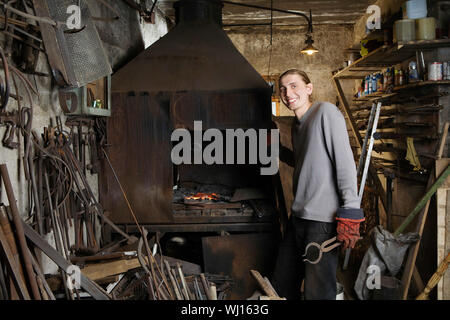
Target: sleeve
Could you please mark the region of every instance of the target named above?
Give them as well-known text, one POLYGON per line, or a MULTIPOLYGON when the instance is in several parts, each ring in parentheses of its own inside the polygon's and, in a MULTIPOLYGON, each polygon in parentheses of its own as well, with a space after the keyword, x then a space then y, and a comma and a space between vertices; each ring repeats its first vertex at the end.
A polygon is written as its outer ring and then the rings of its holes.
POLYGON ((342 208, 337 212, 338 218, 341 214, 345 218, 360 220, 364 218, 364 214, 360 209, 360 202, 357 190, 357 178, 355 160, 350 146, 348 133, 344 117, 336 106, 328 103, 324 109, 322 120, 324 138, 326 147, 330 158, 334 166, 337 183, 338 191, 341 201, 342 208), (358 209, 356 210, 341 210, 343 209, 358 209))

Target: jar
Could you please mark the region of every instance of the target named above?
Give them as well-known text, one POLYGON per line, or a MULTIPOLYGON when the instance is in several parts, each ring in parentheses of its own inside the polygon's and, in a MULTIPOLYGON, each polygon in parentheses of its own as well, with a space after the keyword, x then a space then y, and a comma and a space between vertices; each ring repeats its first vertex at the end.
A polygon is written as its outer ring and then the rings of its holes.
POLYGON ((440 62, 434 62, 429 65, 428 75, 428 79, 431 81, 438 81, 442 80, 442 63, 440 62))

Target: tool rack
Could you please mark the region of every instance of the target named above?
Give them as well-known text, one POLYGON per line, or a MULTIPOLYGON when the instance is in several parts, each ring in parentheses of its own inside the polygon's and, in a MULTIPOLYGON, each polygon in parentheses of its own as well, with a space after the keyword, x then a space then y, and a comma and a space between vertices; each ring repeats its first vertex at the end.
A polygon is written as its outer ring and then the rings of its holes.
MULTIPOLYGON (((437 158, 436 153, 445 122, 450 119, 450 81, 421 81, 391 88, 388 92, 378 92, 359 98, 353 98, 353 92, 346 92, 343 85, 344 81, 362 80, 366 75, 380 71, 384 68, 407 62, 416 56, 416 51, 422 51, 431 59, 442 61, 450 61, 449 52, 450 40, 414 41, 400 44, 384 45, 374 50, 345 68, 334 74, 332 78, 341 103, 341 108, 347 119, 349 131, 356 160, 360 158, 365 131, 368 126, 371 105, 378 100, 382 102, 377 134, 378 139, 373 146, 373 155, 370 161, 369 174, 375 194, 379 199, 384 211, 380 209, 379 224, 384 224, 388 230, 393 230, 402 222, 407 213, 424 192, 429 175, 433 172, 437 158), (408 152, 407 137, 413 138, 413 154, 420 163, 420 170, 404 158, 408 152)), ((422 242, 423 252, 429 246, 435 248, 436 236, 424 233, 422 242)), ((414 270, 414 282, 420 286, 420 275, 414 270)), ((426 231, 434 234, 436 229, 431 226, 426 231)), ((426 280, 428 277, 428 269, 421 274, 426 280)), ((447 157, 448 151, 442 157, 447 157)), ((420 266, 420 256, 417 261, 420 266)))

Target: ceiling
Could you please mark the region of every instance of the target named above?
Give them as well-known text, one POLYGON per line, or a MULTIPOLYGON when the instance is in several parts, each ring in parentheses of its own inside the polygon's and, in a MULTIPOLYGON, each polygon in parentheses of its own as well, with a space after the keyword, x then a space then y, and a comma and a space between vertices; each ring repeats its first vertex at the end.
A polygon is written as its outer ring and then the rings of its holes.
MULTIPOLYGON (((367 7, 375 2, 375 0, 308 0, 304 1, 298 0, 273 0, 273 8, 303 13, 309 16, 309 10, 312 10, 313 25, 320 24, 354 24, 366 11, 367 7)), ((242 24, 265 23, 270 22, 271 12, 266 10, 245 7, 228 4, 224 4, 223 11, 223 24, 242 24)), ((273 12, 273 21, 274 25, 306 25, 306 20, 297 15, 287 13, 273 12)), ((173 4, 177 0, 158 0, 157 5, 162 12, 174 22, 174 15, 173 4)), ((254 5, 271 8, 271 0, 232 0, 232 2, 254 5)))

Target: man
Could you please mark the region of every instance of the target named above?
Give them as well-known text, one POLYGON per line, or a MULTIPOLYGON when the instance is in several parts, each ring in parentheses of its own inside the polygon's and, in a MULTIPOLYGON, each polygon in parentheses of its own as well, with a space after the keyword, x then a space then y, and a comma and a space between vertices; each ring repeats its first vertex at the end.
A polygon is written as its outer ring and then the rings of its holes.
MULTIPOLYGON (((279 295, 291 299, 299 298, 301 284, 304 279, 304 299, 336 299, 336 273, 338 258, 338 249, 324 254, 318 264, 303 262, 303 255, 307 244, 311 242, 321 243, 337 235, 337 240, 343 243, 343 248, 353 248, 359 237, 359 223, 365 220, 357 193, 357 181, 355 164, 350 145, 344 117, 335 105, 327 102, 312 102, 313 85, 305 72, 292 68, 280 76, 280 92, 283 103, 295 113, 295 121, 292 128, 292 134, 294 165, 294 199, 284 238, 281 242, 272 281, 279 295)), ((318 250, 312 247, 308 253, 309 260, 315 260, 318 256, 318 250)))

